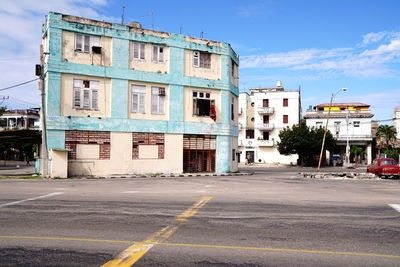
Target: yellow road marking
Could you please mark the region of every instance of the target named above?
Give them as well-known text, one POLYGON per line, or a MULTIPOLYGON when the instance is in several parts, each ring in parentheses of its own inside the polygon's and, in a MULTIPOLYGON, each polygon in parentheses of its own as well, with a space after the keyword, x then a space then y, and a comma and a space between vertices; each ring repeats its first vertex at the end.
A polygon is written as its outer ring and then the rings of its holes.
POLYGON ((101 266, 104 267, 127 267, 131 266, 135 263, 144 255, 155 245, 163 242, 177 231, 181 224, 187 221, 191 217, 197 214, 198 211, 213 197, 207 196, 202 198, 181 214, 177 216, 172 224, 165 227, 150 236, 142 242, 138 242, 127 248, 114 259, 101 266))
MULTIPOLYGON (((291 252, 314 253, 327 254, 340 255, 363 256, 377 257, 392 258, 400 258, 400 255, 377 254, 371 253, 344 252, 333 251, 311 250, 292 249, 270 248, 251 247, 241 246, 210 245, 202 244, 195 244, 173 243, 158 243, 155 242, 151 243, 146 244, 153 245, 175 246, 186 247, 214 248, 229 249, 254 250, 263 251, 286 252, 291 252)), ((24 236, 0 236, 0 239, 27 239, 50 240, 73 241, 95 242, 110 243, 133 243, 140 244, 145 242, 130 241, 112 240, 90 239, 75 238, 53 237, 46 237, 24 236)))

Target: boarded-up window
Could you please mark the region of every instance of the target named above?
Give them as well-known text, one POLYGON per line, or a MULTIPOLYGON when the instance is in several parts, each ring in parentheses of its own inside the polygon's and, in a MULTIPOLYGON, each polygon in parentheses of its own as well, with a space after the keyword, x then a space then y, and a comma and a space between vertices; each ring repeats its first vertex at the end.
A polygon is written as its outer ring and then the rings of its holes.
POLYGON ((158 159, 164 159, 164 133, 132 133, 132 140, 133 138, 132 147, 132 159, 147 159, 151 158, 158 159), (156 149, 157 151, 157 158, 156 155, 156 149))
POLYGON ((110 159, 110 132, 100 131, 84 131, 73 130, 69 131, 65 131, 65 148, 72 150, 68 152, 68 159, 72 160, 79 159, 89 158, 94 159, 110 159), (95 155, 97 152, 97 156, 95 155))
POLYGON ((99 159, 100 150, 100 146, 97 144, 77 144, 76 149, 76 159, 99 159))

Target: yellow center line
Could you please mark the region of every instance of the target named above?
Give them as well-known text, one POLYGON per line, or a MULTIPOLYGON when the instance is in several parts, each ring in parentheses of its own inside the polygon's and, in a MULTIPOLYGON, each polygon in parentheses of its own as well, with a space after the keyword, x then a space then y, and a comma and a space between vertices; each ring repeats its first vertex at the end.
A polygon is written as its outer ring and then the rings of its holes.
POLYGON ((341 255, 364 256, 374 257, 393 258, 400 258, 400 255, 391 255, 385 254, 367 253, 349 252, 329 251, 317 250, 295 249, 269 248, 238 246, 215 245, 197 244, 171 243, 147 242, 128 241, 112 240, 90 239, 76 238, 54 237, 47 237, 25 236, 0 236, 0 239, 27 239, 50 240, 73 241, 93 242, 112 243, 126 243, 133 244, 131 243, 146 245, 159 245, 170 246, 189 247, 212 248, 230 249, 249 250, 267 251, 280 252, 315 253, 326 254, 341 255))
POLYGON ((142 242, 137 242, 132 245, 119 254, 116 258, 102 265, 102 267, 127 267, 131 266, 135 263, 153 247, 154 245, 162 243, 176 232, 182 223, 186 222, 189 218, 197 214, 198 212, 212 197, 208 196, 202 198, 181 214, 176 217, 173 223, 163 228, 150 236, 142 242))

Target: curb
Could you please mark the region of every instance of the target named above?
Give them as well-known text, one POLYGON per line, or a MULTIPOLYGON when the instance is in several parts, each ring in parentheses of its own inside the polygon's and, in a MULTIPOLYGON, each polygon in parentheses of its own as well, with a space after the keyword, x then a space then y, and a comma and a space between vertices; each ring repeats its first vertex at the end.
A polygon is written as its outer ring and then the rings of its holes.
POLYGON ((141 174, 125 175, 121 175, 99 176, 79 176, 67 178, 65 179, 80 179, 84 178, 89 179, 101 179, 128 178, 173 178, 194 177, 207 177, 228 176, 242 176, 253 175, 253 173, 242 172, 240 173, 203 173, 195 174, 197 173, 173 174, 162 174, 158 175, 152 174, 141 174))

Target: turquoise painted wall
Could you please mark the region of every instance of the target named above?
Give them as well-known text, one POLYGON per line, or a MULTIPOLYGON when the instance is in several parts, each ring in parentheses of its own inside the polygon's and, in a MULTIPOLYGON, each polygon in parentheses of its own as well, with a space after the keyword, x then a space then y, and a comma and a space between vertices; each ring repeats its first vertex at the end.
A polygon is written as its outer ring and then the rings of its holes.
POLYGON ((48 137, 48 148, 63 148, 65 140, 64 130, 88 130, 111 131, 140 132, 160 132, 182 134, 209 134, 217 136, 217 147, 216 164, 217 172, 230 171, 231 137, 238 135, 238 128, 232 124, 230 116, 230 105, 232 96, 238 96, 239 89, 232 84, 230 72, 232 60, 238 64, 239 58, 227 43, 221 43, 221 47, 204 45, 185 41, 185 35, 171 33, 167 38, 129 32, 129 26, 118 24, 112 24, 107 28, 65 21, 62 19, 62 15, 57 13, 49 13, 47 27, 43 35, 49 36, 49 53, 45 64, 47 92, 46 96, 48 137), (77 117, 65 117, 60 115, 61 73, 110 78, 112 82, 111 99, 111 118, 77 117), (108 37, 112 37, 112 67, 79 64, 62 61, 62 34, 64 30, 108 37), (128 118, 129 81, 138 81, 165 84, 169 85, 169 121, 134 120, 128 118), (202 123, 184 122, 184 86, 221 90, 221 123, 202 123), (129 44, 132 40, 165 45, 169 47, 170 60, 169 73, 162 73, 146 72, 129 69, 129 44), (218 81, 184 76, 184 49, 207 51, 221 55, 221 77, 218 81))

